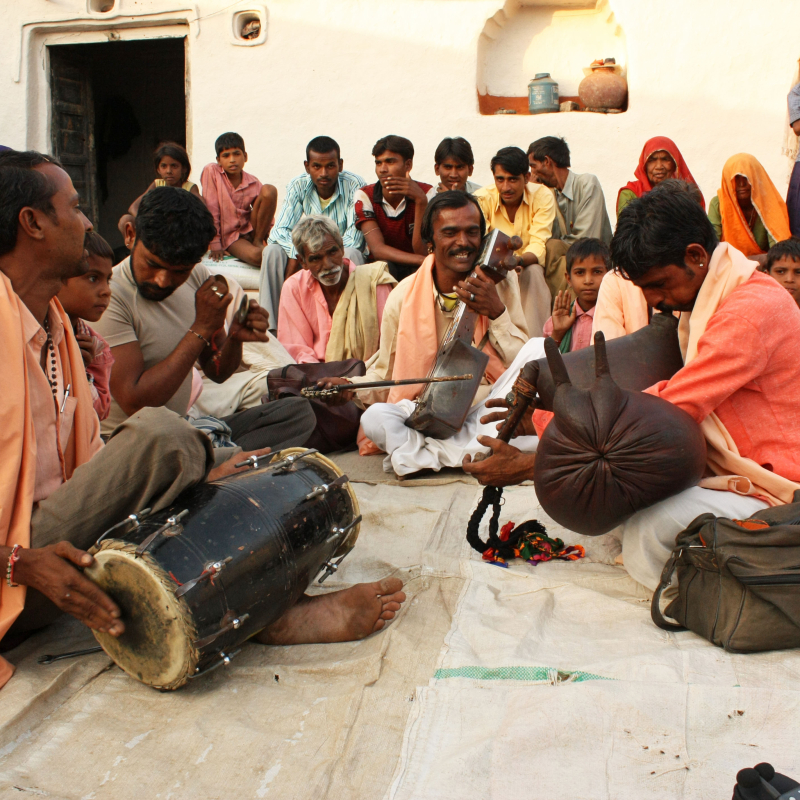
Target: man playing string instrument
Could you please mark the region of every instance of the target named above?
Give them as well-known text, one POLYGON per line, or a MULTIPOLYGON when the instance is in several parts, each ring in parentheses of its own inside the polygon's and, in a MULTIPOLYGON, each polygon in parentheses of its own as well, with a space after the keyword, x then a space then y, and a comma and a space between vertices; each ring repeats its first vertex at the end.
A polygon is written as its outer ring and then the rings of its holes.
MULTIPOLYGON (((416 273, 401 281, 389 296, 383 315, 380 350, 368 365, 367 374, 353 382, 425 377, 434 364, 440 345, 454 318, 459 301, 478 314, 473 343, 477 347, 488 334, 484 349, 490 360, 474 403, 480 404, 489 393, 491 386, 511 363, 528 339, 516 272, 510 272, 506 279, 496 284, 479 270, 473 269, 485 230, 485 222, 477 201, 469 194, 457 191, 439 193, 429 204, 422 222, 421 233, 430 253, 416 273)), ((358 393, 358 400, 371 406, 362 418, 363 431, 372 442, 361 442, 361 454, 385 451, 390 454, 394 468, 402 474, 425 468, 459 465, 462 449, 447 456, 440 455, 444 442, 430 439, 403 424, 414 408, 413 400, 425 389, 422 385, 411 385, 384 389, 358 393), (407 457, 398 453, 396 464, 393 454, 401 448, 407 457)), ((346 379, 328 379, 326 385, 347 383, 346 379)), ((338 397, 343 400, 352 396, 353 392, 344 392, 338 397)))

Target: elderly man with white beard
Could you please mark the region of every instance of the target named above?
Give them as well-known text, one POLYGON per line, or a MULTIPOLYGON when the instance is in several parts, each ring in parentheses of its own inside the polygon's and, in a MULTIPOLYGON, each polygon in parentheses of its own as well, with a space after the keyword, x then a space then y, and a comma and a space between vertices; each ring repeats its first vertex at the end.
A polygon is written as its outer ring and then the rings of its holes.
POLYGON ((312 215, 303 218, 293 229, 292 240, 302 269, 286 280, 281 295, 278 328, 278 339, 297 363, 315 363, 357 358, 366 361, 378 350, 383 310, 390 292, 397 282, 391 275, 385 261, 357 266, 345 257, 342 237, 336 224, 326 216, 312 215))

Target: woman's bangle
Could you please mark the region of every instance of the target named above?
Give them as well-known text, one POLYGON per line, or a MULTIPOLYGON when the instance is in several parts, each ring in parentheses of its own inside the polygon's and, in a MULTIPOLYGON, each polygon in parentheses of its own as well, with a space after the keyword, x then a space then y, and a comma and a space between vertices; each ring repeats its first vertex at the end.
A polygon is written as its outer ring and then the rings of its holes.
POLYGON ((18 586, 18 584, 14 583, 14 571, 16 563, 20 560, 20 556, 19 552, 23 547, 19 544, 15 544, 12 549, 8 559, 6 574, 6 581, 9 588, 13 588, 18 586))
POLYGON ((207 345, 205 346, 211 346, 211 342, 203 336, 192 329, 190 328, 188 332, 191 333, 201 340, 207 345))

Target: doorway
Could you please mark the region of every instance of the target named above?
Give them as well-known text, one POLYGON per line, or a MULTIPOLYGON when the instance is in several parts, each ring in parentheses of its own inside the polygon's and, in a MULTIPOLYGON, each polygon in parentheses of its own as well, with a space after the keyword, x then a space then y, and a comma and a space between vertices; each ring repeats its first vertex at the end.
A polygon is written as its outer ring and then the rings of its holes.
POLYGON ((52 151, 69 172, 80 195, 84 209, 98 231, 116 251, 125 245, 117 228, 118 220, 155 177, 152 155, 159 143, 170 140, 186 146, 185 39, 178 37, 133 41, 49 46, 51 73, 51 127, 52 151))

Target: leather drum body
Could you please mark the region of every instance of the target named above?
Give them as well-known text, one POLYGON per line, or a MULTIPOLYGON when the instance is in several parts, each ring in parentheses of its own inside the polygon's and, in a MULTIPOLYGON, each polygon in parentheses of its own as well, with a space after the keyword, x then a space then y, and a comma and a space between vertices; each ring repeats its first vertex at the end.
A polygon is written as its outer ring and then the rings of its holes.
MULTIPOLYGON (((678 339, 678 319, 671 315, 655 313, 649 325, 632 334, 611 340, 605 343, 611 376, 620 388, 640 392, 662 380, 667 380, 684 366, 678 339)), ((595 380, 594 348, 585 348, 562 356, 573 387, 588 389, 595 380)), ((538 394, 537 407, 552 411, 555 386, 547 358, 538 360, 539 370, 536 386, 538 394)))
MULTIPOLYGON (((110 657, 131 676, 156 688, 175 689, 194 676, 228 661, 237 646, 284 614, 300 597, 327 562, 350 551, 358 534, 359 504, 346 479, 324 489, 342 475, 332 462, 314 453, 281 469, 259 468, 197 486, 181 494, 170 508, 152 515, 124 535, 102 540, 93 550, 97 564, 85 572, 119 604, 127 630, 118 639, 96 631, 96 638, 110 657), (144 549, 141 545, 162 528, 144 549)), ((304 453, 300 448, 280 452, 274 461, 304 453)))
POLYGON ((545 512, 566 528, 585 535, 598 535, 608 532, 637 512, 697 484, 703 475, 706 464, 706 443, 700 428, 686 412, 655 396, 621 389, 602 366, 603 348, 602 334, 597 334, 594 349, 598 359, 598 374, 590 388, 582 390, 567 380, 560 354, 551 339, 545 346, 558 384, 554 400, 554 416, 540 439, 534 467, 534 479, 537 496, 545 512))

